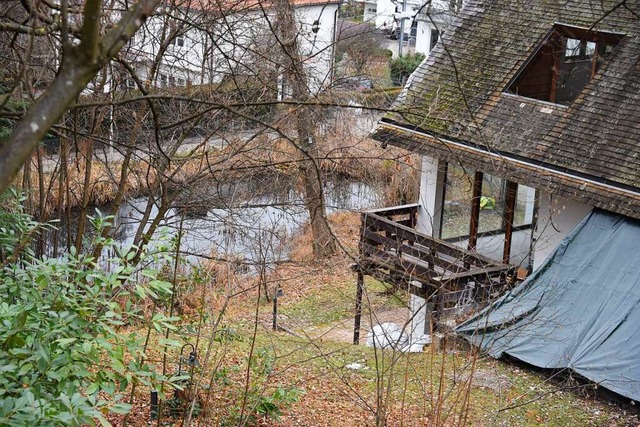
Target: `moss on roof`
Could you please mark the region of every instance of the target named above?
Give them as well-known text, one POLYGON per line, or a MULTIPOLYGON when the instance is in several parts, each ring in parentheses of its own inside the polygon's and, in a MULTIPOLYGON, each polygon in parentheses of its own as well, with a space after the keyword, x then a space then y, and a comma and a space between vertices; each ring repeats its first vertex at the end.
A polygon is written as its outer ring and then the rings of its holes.
MULTIPOLYGON (((586 176, 627 190, 640 192, 640 19, 624 7, 616 7, 620 1, 571 0, 563 3, 553 0, 488 0, 469 2, 443 36, 442 41, 415 73, 396 106, 398 112, 388 113, 384 119, 406 129, 406 138, 412 138, 411 130, 417 128, 425 132, 464 141, 491 151, 516 156, 533 164, 542 164, 579 176, 586 176), (619 45, 576 100, 567 108, 504 93, 509 83, 546 37, 555 24, 626 34, 619 45)), ((630 9, 640 12, 640 0, 626 2, 630 9)), ((406 141, 405 146, 420 147, 413 141, 406 141)), ((379 131, 378 138, 385 138, 379 131)))

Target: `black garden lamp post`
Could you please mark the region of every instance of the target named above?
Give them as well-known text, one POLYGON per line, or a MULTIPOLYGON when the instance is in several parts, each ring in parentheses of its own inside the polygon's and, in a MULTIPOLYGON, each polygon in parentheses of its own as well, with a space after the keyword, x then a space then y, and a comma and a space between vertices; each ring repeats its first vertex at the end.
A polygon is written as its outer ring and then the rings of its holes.
POLYGON ((284 296, 284 292, 282 288, 278 287, 275 292, 273 298, 273 317, 272 326, 274 331, 277 330, 277 317, 278 303, 278 299, 284 296))

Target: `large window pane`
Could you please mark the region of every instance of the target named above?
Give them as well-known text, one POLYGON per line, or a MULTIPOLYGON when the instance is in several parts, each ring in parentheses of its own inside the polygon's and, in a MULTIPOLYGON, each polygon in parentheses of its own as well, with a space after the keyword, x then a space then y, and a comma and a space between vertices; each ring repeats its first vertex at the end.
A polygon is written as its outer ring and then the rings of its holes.
POLYGON ((522 185, 518 185, 514 219, 514 226, 523 226, 532 224, 535 204, 535 189, 533 188, 522 185))
POLYGON ((441 238, 446 239, 469 235, 469 227, 471 211, 471 203, 473 192, 473 171, 466 170, 459 166, 448 163, 447 169, 442 220, 442 225, 441 238))
POLYGON ((480 233, 503 230, 503 224, 505 197, 505 180, 501 178, 495 177, 484 173, 483 179, 480 206, 479 224, 478 231, 480 233))
MULTIPOLYGON (((470 232, 470 224, 472 209, 474 171, 456 165, 448 164, 447 169, 442 222, 441 239, 454 239, 460 237, 468 237, 470 232)), ((505 227, 506 180, 487 174, 483 174, 478 227, 478 234, 504 233, 505 227)), ((535 189, 518 184, 517 189, 513 225, 517 227, 526 226, 532 224, 535 199, 535 189)))

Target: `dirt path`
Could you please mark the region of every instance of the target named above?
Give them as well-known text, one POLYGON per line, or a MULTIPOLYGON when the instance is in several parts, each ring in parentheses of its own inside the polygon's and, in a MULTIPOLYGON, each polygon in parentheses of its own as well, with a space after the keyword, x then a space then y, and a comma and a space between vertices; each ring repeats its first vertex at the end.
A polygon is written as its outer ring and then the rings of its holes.
MULTIPOLYGON (((353 341, 354 318, 348 318, 327 326, 311 327, 306 329, 305 332, 310 338, 331 341, 350 343, 353 341)), ((363 313, 362 323, 360 335, 360 343, 365 344, 367 333, 371 330, 372 326, 383 323, 392 322, 402 326, 409 320, 410 313, 408 308, 400 308, 375 312, 369 317, 368 313, 363 313)))

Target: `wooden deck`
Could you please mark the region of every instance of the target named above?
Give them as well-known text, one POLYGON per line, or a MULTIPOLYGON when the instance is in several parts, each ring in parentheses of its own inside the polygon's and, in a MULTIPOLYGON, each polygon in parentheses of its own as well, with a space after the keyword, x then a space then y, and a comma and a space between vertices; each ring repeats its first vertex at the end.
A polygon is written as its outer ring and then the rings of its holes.
MULTIPOLYGON (((416 230, 417 216, 419 205, 413 204, 364 212, 362 216, 359 260, 355 268, 358 275, 358 289, 356 311, 356 330, 359 329, 359 314, 361 307, 363 276, 368 275, 397 286, 408 287, 411 292, 433 302, 437 317, 444 316, 450 307, 458 305, 462 298, 481 303, 499 295, 512 283, 515 275, 514 267, 485 257, 475 252, 423 234, 416 230)), ((358 333, 354 333, 354 341, 357 337, 358 333)))

